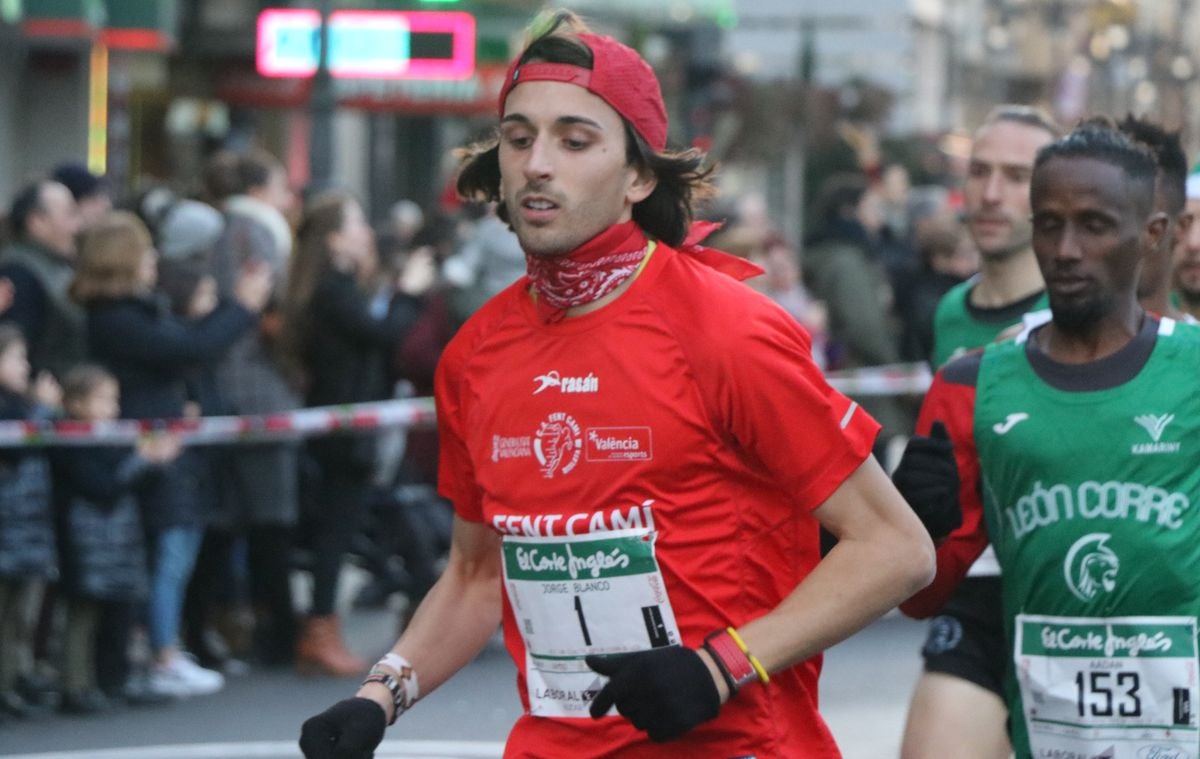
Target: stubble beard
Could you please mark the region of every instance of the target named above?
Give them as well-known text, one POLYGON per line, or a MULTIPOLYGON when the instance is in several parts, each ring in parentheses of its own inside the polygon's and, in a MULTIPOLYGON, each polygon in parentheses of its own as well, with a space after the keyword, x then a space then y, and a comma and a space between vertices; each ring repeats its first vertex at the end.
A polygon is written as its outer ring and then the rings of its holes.
POLYGON ((557 235, 548 235, 549 239, 539 240, 536 234, 530 235, 528 229, 518 225, 513 226, 521 248, 528 256, 538 259, 550 259, 560 257, 571 251, 574 246, 565 247, 554 239, 557 235))
POLYGON ((1030 240, 1021 241, 987 249, 978 246, 981 259, 985 260, 991 263, 1001 263, 1010 259, 1025 250, 1029 248, 1030 240))
POLYGON ((1176 290, 1182 302, 1186 304, 1190 307, 1200 307, 1200 286, 1193 288, 1186 288, 1180 285, 1176 290))
MULTIPOLYGON (((1187 275, 1178 275, 1172 280, 1176 291, 1182 301, 1192 307, 1200 306, 1200 274, 1192 274, 1190 284, 1184 281, 1187 275)), ((1188 259, 1186 263, 1195 266, 1197 262, 1188 259)), ((1176 260, 1175 267, 1186 262, 1182 260, 1176 260)))

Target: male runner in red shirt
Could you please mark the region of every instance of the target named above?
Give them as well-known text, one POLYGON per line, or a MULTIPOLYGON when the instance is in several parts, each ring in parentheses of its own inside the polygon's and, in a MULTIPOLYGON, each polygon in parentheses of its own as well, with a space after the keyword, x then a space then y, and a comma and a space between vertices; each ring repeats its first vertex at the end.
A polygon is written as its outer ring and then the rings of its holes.
POLYGON ((502 621, 525 710, 509 737, 507 757, 832 757, 839 753, 817 710, 818 653, 876 618, 931 578, 933 549, 925 531, 869 453, 879 426, 854 403, 830 388, 812 363, 808 336, 783 310, 736 280, 757 268, 688 241, 692 198, 709 190, 699 152, 667 153, 665 111, 654 72, 635 52, 607 37, 589 34, 571 14, 561 12, 512 66, 502 93, 499 139, 471 149, 458 184, 463 194, 497 201, 527 254, 529 275, 495 297, 468 321, 444 353, 436 383, 441 449, 440 490, 456 507, 450 565, 394 648, 357 693, 305 723, 300 745, 309 758, 369 756, 389 720, 469 663, 502 621), (819 557, 818 526, 828 528, 840 541, 824 559, 819 557))

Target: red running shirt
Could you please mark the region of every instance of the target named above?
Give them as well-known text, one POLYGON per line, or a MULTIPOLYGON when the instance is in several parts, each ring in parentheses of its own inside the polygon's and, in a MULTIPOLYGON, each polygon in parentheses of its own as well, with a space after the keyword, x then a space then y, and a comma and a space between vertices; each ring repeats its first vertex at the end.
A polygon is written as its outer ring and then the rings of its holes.
MULTIPOLYGON (((855 404, 828 386, 811 359, 808 336, 794 320, 768 299, 694 258, 659 244, 638 278, 616 301, 594 312, 547 325, 539 320, 523 279, 490 301, 466 323, 445 351, 435 382, 441 447, 439 487, 463 520, 486 523, 511 540, 585 541, 652 527, 657 575, 637 575, 663 585, 671 612, 646 627, 694 649, 715 629, 742 625, 776 607, 819 561, 818 525, 811 515, 869 455, 879 426, 855 404)), ((770 685, 750 684, 713 719, 670 744, 655 744, 619 716, 592 721, 585 710, 590 693, 548 689, 530 678, 524 632, 532 633, 531 615, 518 594, 506 552, 504 627, 506 645, 518 668, 518 686, 526 712, 510 734, 505 757, 658 757, 677 756, 786 758, 839 756, 832 737, 817 711, 818 657, 772 676, 770 685), (580 716, 535 716, 547 699, 556 697, 580 716)), ((604 618, 585 619, 584 610, 606 597, 586 586, 552 633, 588 641, 603 633, 604 618)), ((546 602, 569 603, 578 582, 545 583, 546 602)), ((549 546, 531 563, 528 543, 520 568, 555 568, 549 546)))

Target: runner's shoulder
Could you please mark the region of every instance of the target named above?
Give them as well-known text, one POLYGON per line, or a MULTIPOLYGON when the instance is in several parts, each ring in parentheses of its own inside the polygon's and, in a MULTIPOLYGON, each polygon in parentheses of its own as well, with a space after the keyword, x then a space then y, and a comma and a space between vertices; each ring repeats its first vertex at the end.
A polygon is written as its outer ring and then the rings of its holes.
POLYGON ((981 347, 964 352, 948 361, 937 373, 944 383, 973 387, 977 384, 985 348, 981 347))

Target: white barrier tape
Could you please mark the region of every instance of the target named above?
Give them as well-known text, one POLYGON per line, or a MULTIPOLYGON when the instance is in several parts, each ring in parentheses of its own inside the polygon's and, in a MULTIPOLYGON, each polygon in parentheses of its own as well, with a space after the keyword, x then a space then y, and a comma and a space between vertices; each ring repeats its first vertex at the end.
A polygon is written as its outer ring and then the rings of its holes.
POLYGON ((376 429, 389 427, 430 428, 436 423, 433 398, 414 398, 380 402, 309 408, 283 413, 255 416, 218 416, 189 419, 147 420, 118 420, 96 423, 71 421, 45 422, 21 421, 0 421, 0 447, 42 446, 46 445, 133 444, 142 435, 155 431, 171 431, 179 434, 183 442, 191 445, 286 440, 340 431, 376 429))
MULTIPOLYGON (((71 421, 37 422, 20 420, 0 421, 0 448, 54 445, 131 444, 148 432, 168 430, 179 434, 183 442, 191 445, 289 440, 341 431, 376 429, 393 427, 432 428, 435 424, 434 399, 425 397, 380 402, 309 408, 276 414, 252 416, 216 416, 191 419, 143 420, 118 420, 96 423, 71 421)), ((932 373, 924 362, 861 368, 828 373, 826 378, 835 389, 850 396, 922 395, 932 382, 932 373)))
POLYGON ((927 391, 932 381, 933 375, 928 365, 922 362, 904 364, 895 364, 829 372, 825 377, 832 387, 847 395, 858 396, 922 395, 927 391))

